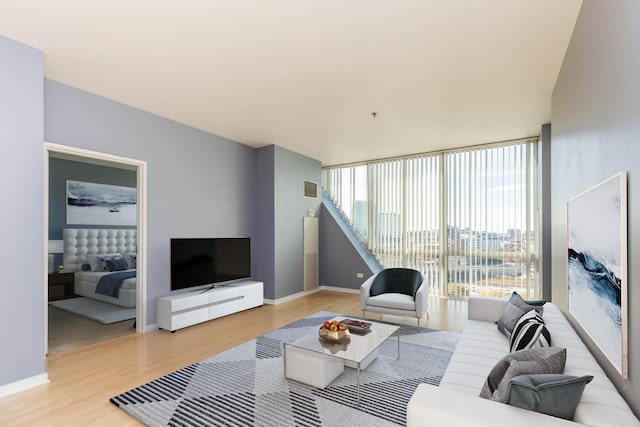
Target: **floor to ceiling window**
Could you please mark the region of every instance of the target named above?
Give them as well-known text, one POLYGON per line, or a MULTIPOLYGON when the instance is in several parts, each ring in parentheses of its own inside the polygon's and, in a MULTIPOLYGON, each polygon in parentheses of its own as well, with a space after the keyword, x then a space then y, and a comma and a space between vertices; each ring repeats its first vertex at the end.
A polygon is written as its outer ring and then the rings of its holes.
POLYGON ((341 166, 324 168, 323 187, 347 219, 358 236, 384 267, 404 267, 419 269, 429 281, 431 295, 463 298, 473 295, 508 296, 514 289, 527 298, 538 298, 541 294, 538 278, 537 199, 537 140, 522 140, 512 142, 341 166))

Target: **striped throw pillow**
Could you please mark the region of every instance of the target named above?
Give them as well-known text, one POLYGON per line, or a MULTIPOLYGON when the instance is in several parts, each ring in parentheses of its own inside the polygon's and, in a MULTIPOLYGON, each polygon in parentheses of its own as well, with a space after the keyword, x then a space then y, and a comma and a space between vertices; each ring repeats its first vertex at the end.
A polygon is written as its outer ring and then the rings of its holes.
POLYGON ((510 340, 510 352, 538 347, 551 347, 551 339, 550 334, 541 316, 534 309, 525 314, 519 319, 514 328, 510 340))

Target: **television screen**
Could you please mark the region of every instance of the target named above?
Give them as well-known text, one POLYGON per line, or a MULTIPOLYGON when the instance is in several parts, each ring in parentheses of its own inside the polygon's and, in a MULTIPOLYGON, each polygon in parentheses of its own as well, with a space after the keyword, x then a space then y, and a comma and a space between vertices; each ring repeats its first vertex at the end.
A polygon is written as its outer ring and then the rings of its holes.
POLYGON ((250 238, 178 238, 171 240, 171 290, 175 290, 204 285, 211 285, 236 279, 247 278, 251 276, 250 257, 250 238))

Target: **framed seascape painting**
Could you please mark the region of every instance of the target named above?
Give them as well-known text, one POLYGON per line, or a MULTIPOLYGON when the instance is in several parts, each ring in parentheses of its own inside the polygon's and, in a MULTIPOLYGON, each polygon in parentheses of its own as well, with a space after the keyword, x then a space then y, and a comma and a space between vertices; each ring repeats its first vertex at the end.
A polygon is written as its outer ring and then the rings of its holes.
POLYGON ((568 291, 568 305, 569 311, 617 369, 624 379, 628 379, 627 342, 627 192, 626 171, 608 179, 567 202, 568 291))
POLYGON ((103 184, 66 180, 66 190, 67 224, 80 225, 103 225, 136 226, 137 212, 137 193, 136 188, 103 184))

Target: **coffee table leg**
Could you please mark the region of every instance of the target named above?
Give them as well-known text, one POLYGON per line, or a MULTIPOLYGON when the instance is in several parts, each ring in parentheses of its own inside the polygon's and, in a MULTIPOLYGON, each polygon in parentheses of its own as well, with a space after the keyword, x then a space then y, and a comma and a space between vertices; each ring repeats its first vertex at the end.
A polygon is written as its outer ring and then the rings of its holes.
POLYGON ((285 343, 283 343, 283 354, 284 370, 284 374, 285 380, 287 377, 287 365, 286 361, 287 355, 287 350, 286 352, 287 344, 285 343))
POLYGON ((360 406, 360 362, 357 362, 357 406, 360 406))

